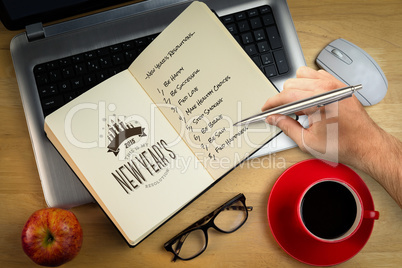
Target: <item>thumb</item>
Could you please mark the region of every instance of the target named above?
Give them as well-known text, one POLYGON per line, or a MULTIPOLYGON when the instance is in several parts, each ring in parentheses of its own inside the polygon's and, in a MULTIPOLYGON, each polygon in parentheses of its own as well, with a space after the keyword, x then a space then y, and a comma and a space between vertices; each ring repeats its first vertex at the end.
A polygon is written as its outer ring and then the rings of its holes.
POLYGON ((278 115, 273 115, 269 116, 266 120, 266 122, 272 125, 276 126, 281 129, 284 133, 286 135, 289 137, 301 148, 303 147, 302 136, 303 126, 301 126, 299 122, 290 117, 283 115, 278 115))

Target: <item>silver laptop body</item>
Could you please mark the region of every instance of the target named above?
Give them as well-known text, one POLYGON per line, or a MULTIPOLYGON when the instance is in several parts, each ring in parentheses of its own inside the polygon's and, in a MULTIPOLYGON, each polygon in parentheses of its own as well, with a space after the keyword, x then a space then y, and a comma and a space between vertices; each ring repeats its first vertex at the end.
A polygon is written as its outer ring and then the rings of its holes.
MULTIPOLYGON (((189 5, 191 1, 179 0, 149 0, 96 14, 43 27, 41 23, 26 26, 27 31, 14 37, 10 46, 21 97, 35 157, 46 202, 51 207, 63 207, 68 208, 91 202, 93 199, 66 163, 46 137, 43 129, 44 123, 44 118, 38 93, 33 73, 34 66, 38 64, 110 45, 160 32, 189 5)), ((205 0, 204 2, 220 16, 267 4, 272 8, 285 49, 290 69, 287 75, 271 80, 280 91, 285 80, 291 77, 295 77, 295 72, 299 66, 305 65, 305 61, 287 4, 285 0, 205 0)), ((257 152, 257 156, 294 147, 294 142, 281 133, 277 139, 257 152)))

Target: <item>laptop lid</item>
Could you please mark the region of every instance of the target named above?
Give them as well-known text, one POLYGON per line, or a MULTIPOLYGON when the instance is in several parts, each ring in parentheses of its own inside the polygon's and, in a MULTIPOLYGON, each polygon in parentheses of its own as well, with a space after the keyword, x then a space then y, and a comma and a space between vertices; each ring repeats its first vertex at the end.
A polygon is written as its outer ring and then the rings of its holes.
POLYGON ((66 18, 75 15, 81 14, 98 9, 116 5, 125 2, 131 2, 128 0, 56 0, 58 1, 50 0, 0 0, 0 19, 6 28, 10 30, 19 30, 24 28, 28 25, 40 22, 45 23, 66 18))

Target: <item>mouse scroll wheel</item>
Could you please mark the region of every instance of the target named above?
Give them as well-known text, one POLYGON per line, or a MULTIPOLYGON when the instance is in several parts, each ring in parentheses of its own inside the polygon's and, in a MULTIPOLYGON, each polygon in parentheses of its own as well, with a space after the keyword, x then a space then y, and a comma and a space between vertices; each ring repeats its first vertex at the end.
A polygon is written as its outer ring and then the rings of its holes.
POLYGON ((343 55, 341 51, 337 49, 335 49, 335 48, 331 50, 331 53, 335 55, 335 56, 339 58, 343 58, 343 55))

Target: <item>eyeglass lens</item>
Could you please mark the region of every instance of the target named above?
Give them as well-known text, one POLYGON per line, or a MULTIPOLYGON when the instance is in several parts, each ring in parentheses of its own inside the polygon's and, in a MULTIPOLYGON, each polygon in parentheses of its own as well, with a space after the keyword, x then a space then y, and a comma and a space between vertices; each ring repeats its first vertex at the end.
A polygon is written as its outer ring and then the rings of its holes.
POLYGON ((238 201, 226 208, 218 214, 214 220, 215 226, 224 232, 231 232, 235 230, 241 226, 245 221, 247 218, 247 209, 241 201, 238 201))
POLYGON ((202 229, 197 229, 185 234, 173 244, 173 248, 176 253, 177 256, 184 259, 192 258, 192 257, 197 255, 198 254, 205 248, 206 244, 206 237, 202 229), (176 248, 180 245, 179 240, 183 243, 180 248, 176 248))
MULTIPOLYGON (((207 239, 206 234, 202 229, 197 229, 185 234, 176 240, 172 247, 178 257, 185 259, 189 259, 197 255, 205 249, 207 243, 207 239)), ((232 232, 239 228, 243 224, 247 218, 247 209, 241 201, 237 201, 231 205, 227 207, 218 214, 214 220, 214 224, 218 229, 218 231, 227 232, 232 232)))

